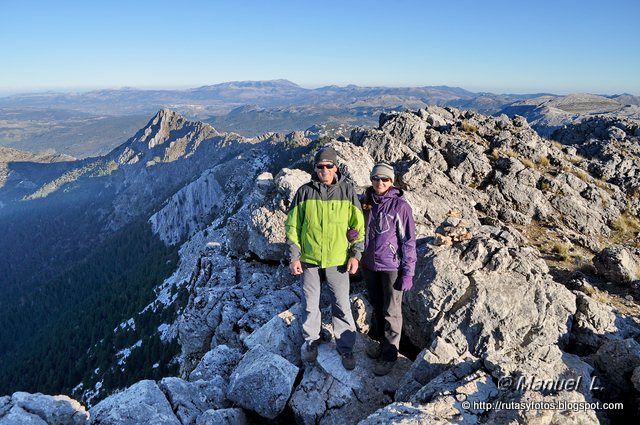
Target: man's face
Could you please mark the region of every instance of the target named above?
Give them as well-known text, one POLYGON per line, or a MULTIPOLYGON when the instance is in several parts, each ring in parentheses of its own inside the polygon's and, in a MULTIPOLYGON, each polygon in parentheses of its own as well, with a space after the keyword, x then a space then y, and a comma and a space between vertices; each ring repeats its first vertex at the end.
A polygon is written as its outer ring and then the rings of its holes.
POLYGON ((316 171, 318 177, 321 182, 327 185, 331 185, 333 183, 337 169, 336 165, 329 161, 323 161, 315 165, 316 171))

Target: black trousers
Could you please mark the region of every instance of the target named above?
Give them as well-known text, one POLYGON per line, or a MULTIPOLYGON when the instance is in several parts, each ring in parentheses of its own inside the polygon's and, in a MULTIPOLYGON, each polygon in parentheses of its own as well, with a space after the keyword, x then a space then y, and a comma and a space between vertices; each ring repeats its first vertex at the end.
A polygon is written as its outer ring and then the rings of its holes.
POLYGON ((379 341, 382 345, 382 352, 381 359, 385 361, 394 361, 397 359, 402 328, 402 300, 403 292, 392 288, 398 277, 398 271, 374 271, 362 268, 366 280, 368 297, 374 309, 373 328, 373 338, 379 341))

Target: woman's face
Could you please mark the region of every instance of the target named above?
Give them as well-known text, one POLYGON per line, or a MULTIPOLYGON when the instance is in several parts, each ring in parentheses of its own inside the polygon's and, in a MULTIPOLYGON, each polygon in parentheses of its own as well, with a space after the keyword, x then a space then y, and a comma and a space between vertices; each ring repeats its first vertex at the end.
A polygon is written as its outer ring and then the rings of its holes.
POLYGON ((389 177, 385 176, 376 175, 371 178, 372 184, 374 190, 377 195, 381 195, 385 193, 392 186, 393 182, 389 177))

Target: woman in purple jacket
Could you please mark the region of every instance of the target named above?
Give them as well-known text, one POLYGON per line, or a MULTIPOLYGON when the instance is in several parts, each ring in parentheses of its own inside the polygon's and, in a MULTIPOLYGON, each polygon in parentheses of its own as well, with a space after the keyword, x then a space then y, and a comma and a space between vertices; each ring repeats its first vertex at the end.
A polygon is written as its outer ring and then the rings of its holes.
POLYGON ((412 288, 416 262, 415 225, 411 207, 404 198, 402 190, 393 186, 395 176, 392 166, 384 163, 377 163, 373 168, 370 176, 373 185, 366 190, 362 205, 365 218, 365 247, 361 263, 367 286, 368 297, 374 307, 374 327, 379 344, 367 347, 367 356, 378 360, 373 372, 380 377, 389 373, 397 359, 402 327, 402 293, 412 288))

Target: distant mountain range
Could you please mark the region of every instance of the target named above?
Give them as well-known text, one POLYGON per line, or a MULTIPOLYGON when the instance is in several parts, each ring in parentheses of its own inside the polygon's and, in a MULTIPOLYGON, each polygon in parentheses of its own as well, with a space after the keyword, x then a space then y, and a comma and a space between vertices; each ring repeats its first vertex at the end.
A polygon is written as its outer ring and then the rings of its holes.
POLYGON ((254 137, 269 132, 309 131, 308 137, 348 135, 345 129, 360 125, 375 125, 380 112, 415 110, 431 105, 469 109, 488 115, 504 113, 510 116, 517 114, 525 116, 541 134, 546 134, 565 123, 593 113, 618 113, 627 118, 636 118, 640 97, 627 94, 609 96, 581 95, 559 96, 547 93, 511 94, 475 93, 458 87, 440 86, 410 87, 393 87, 327 86, 314 89, 303 88, 288 80, 230 82, 183 90, 144 90, 129 88, 73 93, 45 93, 21 94, 0 98, 0 145, 37 152, 49 149, 80 158, 105 154, 118 145, 130 134, 143 125, 151 114, 162 108, 170 108, 189 118, 211 123, 217 130, 238 133, 246 137, 254 137), (581 112, 574 111, 578 104, 581 112))
POLYGON ((449 101, 460 99, 472 99, 478 95, 460 88, 444 86, 438 86, 395 88, 391 87, 327 86, 315 89, 304 88, 286 80, 274 80, 272 81, 254 81, 230 82, 184 90, 143 90, 128 88, 109 90, 100 90, 81 93, 45 93, 21 94, 0 98, 0 107, 27 108, 52 108, 67 109, 95 114, 124 115, 152 113, 163 107, 170 107, 183 113, 201 118, 216 115, 226 114, 235 108, 245 105, 255 105, 265 108, 310 105, 345 104, 366 100, 369 106, 377 106, 389 103, 390 98, 397 97, 393 102, 411 99, 421 101, 427 104, 445 104, 449 101))

